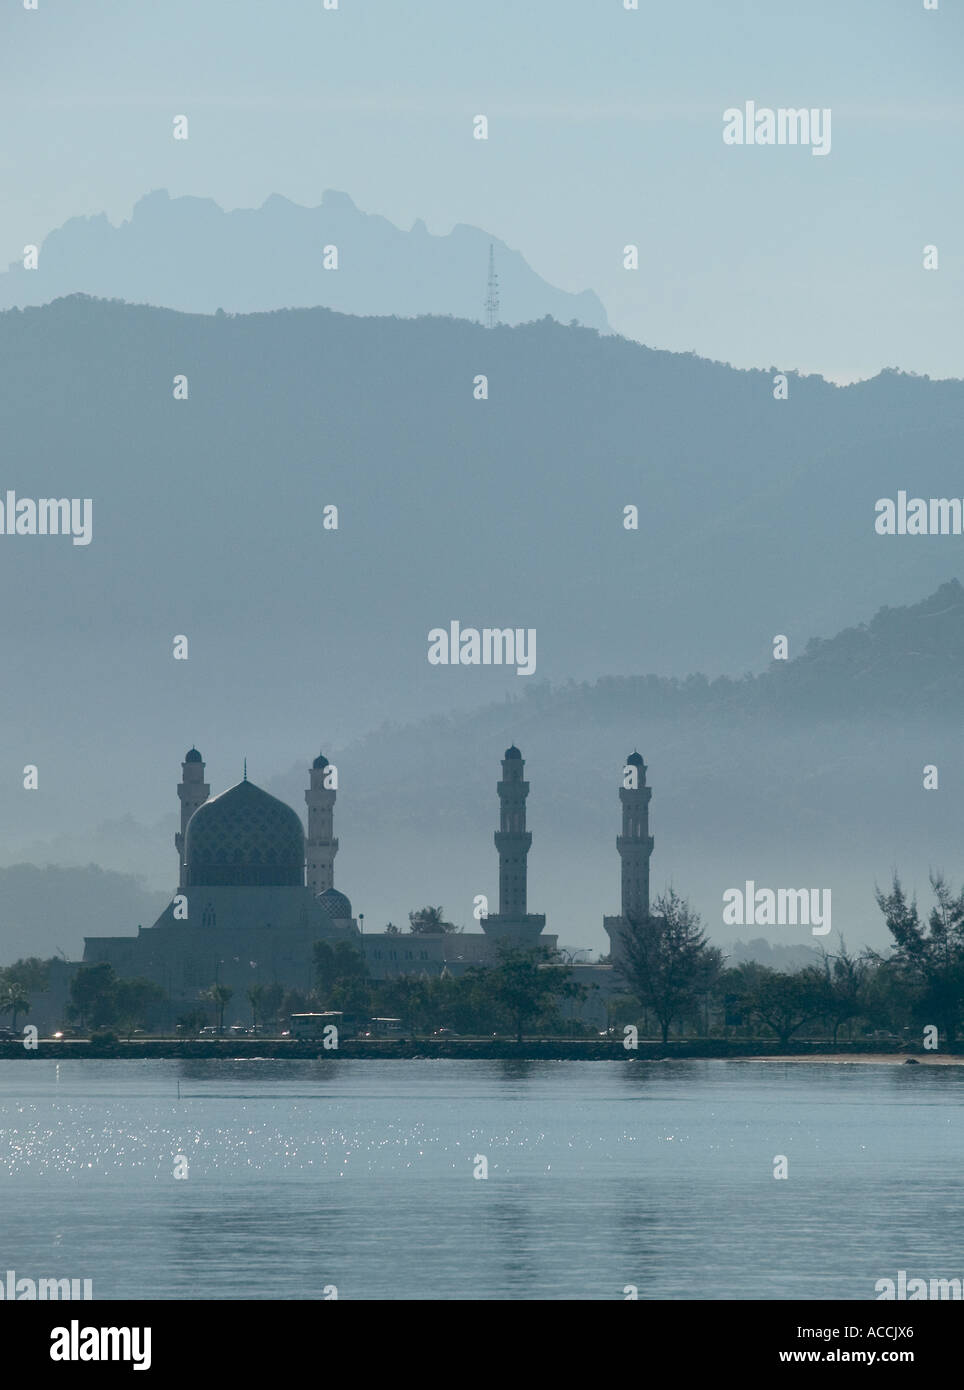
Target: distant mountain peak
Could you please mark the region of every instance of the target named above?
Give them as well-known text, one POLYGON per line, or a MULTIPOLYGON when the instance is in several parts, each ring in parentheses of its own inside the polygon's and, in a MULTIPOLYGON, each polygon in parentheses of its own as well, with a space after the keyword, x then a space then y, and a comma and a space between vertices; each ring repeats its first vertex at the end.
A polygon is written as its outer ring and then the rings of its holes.
POLYGON ((309 208, 275 192, 257 208, 226 210, 211 198, 188 195, 173 197, 164 188, 152 190, 136 201, 129 218, 115 226, 102 214, 71 218, 41 244, 38 269, 27 271, 16 261, 0 274, 0 309, 41 305, 77 293, 198 313, 271 311, 282 308, 326 307, 351 315, 412 317, 439 315, 481 322, 484 316, 489 246, 494 247, 501 297, 500 321, 512 325, 550 317, 608 332, 607 312, 593 291, 568 292, 548 284, 522 257, 487 230, 458 223, 448 234, 433 235, 420 217, 407 232, 381 214, 362 211, 345 190, 325 189, 319 205, 309 208))
POLYGON ((342 209, 352 211, 358 211, 357 207, 352 198, 346 192, 329 189, 323 192, 321 207, 327 209, 342 209))

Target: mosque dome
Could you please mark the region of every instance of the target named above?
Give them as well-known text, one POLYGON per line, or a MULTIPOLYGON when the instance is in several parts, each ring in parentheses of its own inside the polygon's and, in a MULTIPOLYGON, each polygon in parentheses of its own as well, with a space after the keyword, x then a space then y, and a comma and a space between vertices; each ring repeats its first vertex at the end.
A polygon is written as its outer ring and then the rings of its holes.
POLYGON ((244 781, 200 806, 189 819, 185 839, 186 886, 303 886, 305 859, 304 832, 300 818, 293 809, 248 781, 244 781))
POLYGON ((329 888, 316 896, 316 901, 325 913, 335 921, 351 920, 353 916, 351 904, 346 895, 333 888, 329 888))
POLYGON ((329 765, 326 757, 320 754, 313 762, 312 767, 315 770, 319 770, 329 765))
POLYGON ((636 750, 627 758, 627 765, 632 766, 641 767, 645 766, 643 758, 636 750))
POLYGON ((521 759, 522 756, 520 751, 514 744, 506 750, 504 757, 508 760, 515 759, 521 759))
POLYGON ((185 756, 185 763, 199 763, 203 761, 201 754, 196 748, 192 746, 185 756))

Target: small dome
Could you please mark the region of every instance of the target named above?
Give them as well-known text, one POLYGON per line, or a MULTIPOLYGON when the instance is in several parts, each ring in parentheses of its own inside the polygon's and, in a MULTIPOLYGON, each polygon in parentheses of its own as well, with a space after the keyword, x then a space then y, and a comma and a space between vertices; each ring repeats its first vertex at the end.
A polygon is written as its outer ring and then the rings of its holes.
POLYGON ((192 746, 192 747, 187 753, 184 761, 187 763, 199 763, 203 761, 202 756, 196 748, 192 746))
POLYGON ((629 766, 641 767, 645 766, 643 758, 636 750, 628 757, 626 761, 629 766))
POLYGON ((328 765, 328 759, 323 755, 319 754, 317 758, 314 759, 312 766, 313 770, 318 770, 322 769, 328 765))
POLYGON ((346 895, 333 888, 329 888, 316 896, 316 901, 322 909, 334 921, 351 920, 353 916, 351 904, 346 895))
POLYGON ((293 809, 247 780, 199 806, 190 819, 185 834, 185 860, 188 886, 304 886, 304 832, 300 818, 293 809))
POLYGON ((504 756, 506 760, 522 759, 521 751, 513 744, 505 752, 504 756))

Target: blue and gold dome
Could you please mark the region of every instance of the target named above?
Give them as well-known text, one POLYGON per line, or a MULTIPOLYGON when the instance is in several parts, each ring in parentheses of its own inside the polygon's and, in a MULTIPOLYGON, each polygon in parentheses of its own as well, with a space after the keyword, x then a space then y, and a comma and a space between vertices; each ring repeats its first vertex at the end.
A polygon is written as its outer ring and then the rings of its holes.
POLYGON ((303 826, 297 813, 283 802, 245 780, 199 807, 188 821, 185 839, 186 886, 304 886, 305 846, 303 826))
POLYGON ((350 901, 346 895, 332 887, 317 895, 315 900, 325 913, 334 921, 352 920, 352 909, 350 901))

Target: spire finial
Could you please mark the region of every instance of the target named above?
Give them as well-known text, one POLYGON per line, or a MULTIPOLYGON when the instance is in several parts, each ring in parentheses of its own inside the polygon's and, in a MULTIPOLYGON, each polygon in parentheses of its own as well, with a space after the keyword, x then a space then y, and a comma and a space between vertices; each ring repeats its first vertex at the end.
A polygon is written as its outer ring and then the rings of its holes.
POLYGON ((246 756, 244 759, 244 768, 243 779, 246 783, 247 779, 247 769, 246 756))

